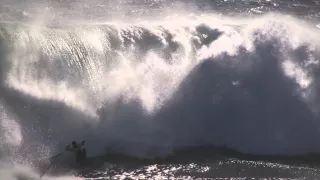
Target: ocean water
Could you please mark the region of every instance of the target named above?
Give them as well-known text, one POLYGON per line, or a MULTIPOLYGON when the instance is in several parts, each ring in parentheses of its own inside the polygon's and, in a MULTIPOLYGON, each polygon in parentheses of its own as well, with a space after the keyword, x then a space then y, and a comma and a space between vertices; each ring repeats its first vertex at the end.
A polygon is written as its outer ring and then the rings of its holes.
POLYGON ((320 179, 320 93, 320 1, 314 0, 175 0, 1 0, 0 5, 0 180, 36 180, 43 174, 42 180, 109 179, 320 179), (65 146, 73 141, 85 140, 88 159, 86 166, 77 165, 73 154, 64 151, 65 146), (60 156, 49 158, 62 152, 60 156))

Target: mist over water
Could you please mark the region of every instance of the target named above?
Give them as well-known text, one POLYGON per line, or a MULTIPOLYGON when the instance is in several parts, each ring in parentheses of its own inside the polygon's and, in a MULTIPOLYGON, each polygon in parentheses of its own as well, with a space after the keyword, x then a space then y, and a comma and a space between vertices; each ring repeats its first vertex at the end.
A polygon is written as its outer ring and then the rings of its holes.
MULTIPOLYGON (((138 3, 122 1, 110 6, 104 2, 85 3, 70 1, 63 3, 54 2, 40 3, 34 1, 27 6, 17 3, 4 1, 0 6, 0 80, 0 133, 1 159, 12 162, 31 162, 35 159, 45 158, 60 151, 73 140, 86 140, 88 156, 102 155, 106 152, 123 153, 134 157, 145 158, 167 157, 175 150, 187 147, 208 146, 224 146, 245 153, 260 155, 300 155, 320 152, 319 110, 318 81, 320 49, 319 31, 314 24, 282 13, 254 13, 260 16, 236 17, 222 16, 212 8, 199 13, 206 1, 185 3, 153 2, 138 3), (137 16, 134 21, 122 17, 129 17, 128 11, 137 16), (87 10, 93 7, 97 10, 87 15, 87 10), (176 15, 167 12, 178 7, 176 15), (165 8, 166 3, 171 5, 165 8)), ((241 16, 252 13, 252 3, 258 3, 262 7, 279 7, 281 3, 277 2, 268 6, 259 1, 244 5, 241 16)), ((217 7, 225 7, 225 13, 229 12, 226 4, 216 3, 217 7)), ((306 13, 305 17, 315 20, 312 13, 306 13)))

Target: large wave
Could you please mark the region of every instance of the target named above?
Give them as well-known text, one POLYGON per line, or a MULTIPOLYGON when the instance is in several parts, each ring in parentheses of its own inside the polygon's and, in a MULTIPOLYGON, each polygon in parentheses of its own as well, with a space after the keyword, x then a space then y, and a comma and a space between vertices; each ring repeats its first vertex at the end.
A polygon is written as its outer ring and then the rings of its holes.
POLYGON ((319 32, 313 25, 301 22, 297 19, 279 14, 271 14, 259 17, 245 19, 225 18, 213 14, 209 15, 184 17, 177 16, 167 20, 135 23, 78 24, 62 27, 47 27, 39 24, 27 25, 19 23, 4 23, 0 24, 1 76, 1 144, 4 154, 16 159, 31 159, 45 157, 61 150, 73 140, 86 140, 88 155, 98 155, 106 151, 119 152, 134 156, 149 158, 166 156, 176 149, 192 146, 215 145, 233 148, 241 152, 254 154, 293 155, 315 152, 320 152, 319 131, 318 63, 320 55, 319 32))

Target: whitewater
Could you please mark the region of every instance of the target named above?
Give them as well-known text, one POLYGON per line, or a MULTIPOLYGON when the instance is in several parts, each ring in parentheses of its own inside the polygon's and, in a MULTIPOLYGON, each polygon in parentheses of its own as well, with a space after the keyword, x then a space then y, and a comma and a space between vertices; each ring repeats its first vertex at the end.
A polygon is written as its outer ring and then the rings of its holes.
POLYGON ((317 163, 290 164, 283 160, 271 161, 271 157, 288 158, 292 161, 296 158, 315 154, 312 159, 320 159, 317 155, 320 151, 320 128, 319 65, 320 55, 319 2, 308 3, 285 1, 168 1, 80 1, 4 1, 0 5, 0 179, 11 180, 39 179, 39 166, 56 165, 41 179, 106 179, 110 178, 155 179, 179 178, 183 179, 208 178, 280 178, 318 179, 320 171, 317 163), (61 167, 74 161, 72 153, 65 153, 53 162, 47 159, 62 151, 73 140, 86 140, 87 157, 102 157, 109 154, 101 169, 92 168, 77 175, 73 167, 61 167))

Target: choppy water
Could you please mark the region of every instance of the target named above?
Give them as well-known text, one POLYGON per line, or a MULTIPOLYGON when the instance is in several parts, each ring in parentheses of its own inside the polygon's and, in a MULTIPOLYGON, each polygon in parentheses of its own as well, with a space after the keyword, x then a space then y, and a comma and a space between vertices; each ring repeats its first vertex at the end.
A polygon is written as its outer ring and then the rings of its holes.
POLYGON ((318 179, 318 156, 312 155, 320 152, 320 134, 318 81, 320 52, 319 1, 208 1, 175 1, 169 0, 155 1, 89 1, 79 0, 57 1, 38 1, 2 0, 0 4, 0 137, 1 179, 38 179, 40 170, 52 164, 43 179, 73 179, 80 178, 95 179, 122 178, 144 179, 173 179, 218 178, 318 179), (90 163, 86 168, 76 168, 72 154, 66 153, 48 162, 48 158, 62 151, 73 140, 85 140, 90 163), (184 151, 191 147, 193 151, 184 151))

